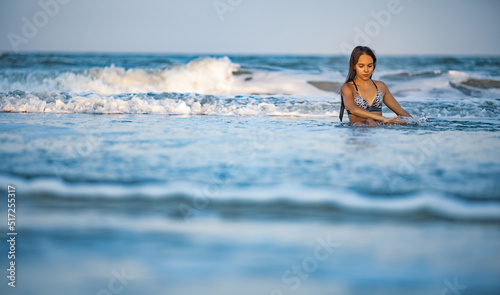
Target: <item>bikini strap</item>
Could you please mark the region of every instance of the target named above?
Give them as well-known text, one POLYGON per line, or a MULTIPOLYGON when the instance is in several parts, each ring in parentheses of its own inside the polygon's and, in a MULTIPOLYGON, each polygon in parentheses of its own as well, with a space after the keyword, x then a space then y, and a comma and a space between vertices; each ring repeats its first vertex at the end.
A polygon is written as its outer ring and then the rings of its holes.
POLYGON ((353 79, 352 81, 356 89, 356 92, 358 92, 358 89, 356 84, 353 79))
POLYGON ((373 80, 371 80, 372 82, 375 86, 377 90, 379 90, 376 84, 373 80))

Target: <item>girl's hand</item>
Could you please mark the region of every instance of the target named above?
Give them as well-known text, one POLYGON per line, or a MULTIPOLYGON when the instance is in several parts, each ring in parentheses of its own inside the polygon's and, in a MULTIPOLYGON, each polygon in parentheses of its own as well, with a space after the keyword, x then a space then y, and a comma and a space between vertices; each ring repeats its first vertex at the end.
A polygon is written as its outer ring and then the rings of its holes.
POLYGON ((395 116, 397 117, 389 118, 385 118, 382 122, 386 125, 404 125, 408 123, 404 120, 398 119, 402 116, 395 116))

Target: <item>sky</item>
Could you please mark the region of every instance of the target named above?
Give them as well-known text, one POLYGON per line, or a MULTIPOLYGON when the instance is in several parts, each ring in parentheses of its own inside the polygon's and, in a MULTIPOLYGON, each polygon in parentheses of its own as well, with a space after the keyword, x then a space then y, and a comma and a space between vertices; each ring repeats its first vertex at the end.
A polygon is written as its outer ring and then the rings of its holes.
POLYGON ((500 0, 353 0, 345 1, 323 0, 90 0, 0 0, 0 52, 110 52, 186 54, 269 54, 332 55, 349 53, 355 45, 371 46, 378 54, 399 55, 500 55, 500 0))

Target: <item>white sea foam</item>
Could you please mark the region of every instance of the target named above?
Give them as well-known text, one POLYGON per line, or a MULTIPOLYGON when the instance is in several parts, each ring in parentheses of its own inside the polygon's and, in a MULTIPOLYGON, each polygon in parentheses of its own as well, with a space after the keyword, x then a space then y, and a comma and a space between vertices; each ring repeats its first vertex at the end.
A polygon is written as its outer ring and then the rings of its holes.
POLYGON ((249 116, 262 115, 287 116, 337 116, 338 106, 330 100, 319 97, 309 97, 295 96, 282 97, 262 96, 228 96, 220 95, 216 96, 191 93, 184 94, 176 93, 146 94, 112 95, 103 95, 95 93, 77 94, 65 94, 50 92, 33 93, 14 92, 6 96, 0 95, 0 110, 4 112, 54 113, 65 113, 69 112, 82 113, 114 114, 119 113, 147 113, 185 115, 245 115, 249 116))
MULTIPOLYGON (((232 95, 205 95, 194 93, 153 93, 143 94, 139 93, 125 94, 99 94, 94 92, 82 93, 38 92, 33 93, 18 91, 0 95, 0 112, 55 113, 133 114, 199 115, 246 116, 281 116, 334 117, 338 116, 340 105, 340 98, 338 94, 332 97, 295 95, 293 96, 247 95, 236 96, 232 95)), ((500 110, 500 101, 496 99, 470 98, 452 99, 433 99, 425 98, 409 98, 401 99, 401 105, 416 118, 497 118, 500 110)), ((393 115, 388 108, 384 107, 387 116, 393 115)))

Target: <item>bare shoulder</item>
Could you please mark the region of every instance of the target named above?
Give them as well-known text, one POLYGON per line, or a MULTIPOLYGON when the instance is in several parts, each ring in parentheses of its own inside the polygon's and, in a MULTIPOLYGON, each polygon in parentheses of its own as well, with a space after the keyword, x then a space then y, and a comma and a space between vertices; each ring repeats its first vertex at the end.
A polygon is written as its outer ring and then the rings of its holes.
POLYGON ((390 92, 387 86, 384 82, 380 81, 375 81, 374 79, 374 81, 384 97, 387 95, 385 94, 390 94, 390 92))
POLYGON ((381 88, 385 90, 388 89, 387 85, 383 82, 382 81, 372 80, 376 83, 377 87, 381 88))
POLYGON ((354 84, 351 82, 347 82, 346 84, 345 82, 341 88, 341 92, 344 93, 348 94, 349 93, 354 93, 354 84))

